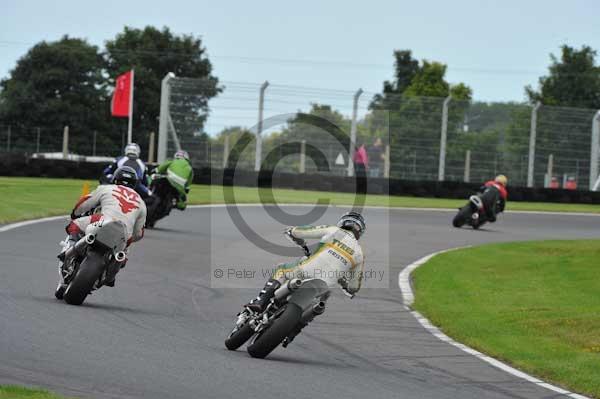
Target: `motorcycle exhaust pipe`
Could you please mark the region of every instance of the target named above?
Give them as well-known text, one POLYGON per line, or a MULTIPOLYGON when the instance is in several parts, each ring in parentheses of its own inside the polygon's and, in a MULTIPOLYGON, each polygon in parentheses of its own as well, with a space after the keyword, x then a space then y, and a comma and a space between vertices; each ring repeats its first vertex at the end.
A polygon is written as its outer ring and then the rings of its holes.
POLYGON ((315 315, 321 315, 325 311, 325 307, 326 305, 324 301, 321 301, 319 302, 313 306, 312 310, 315 315))
POLYGON ((96 238, 94 234, 89 234, 85 236, 85 241, 88 245, 92 245, 95 241, 96 238))
POLYGON ((65 259, 69 259, 74 256, 82 256, 86 247, 89 245, 87 241, 87 236, 82 238, 78 241, 70 248, 65 252, 65 259))
POLYGON ((116 261, 120 263, 124 262, 126 259, 126 253, 123 251, 117 251, 114 256, 116 261))
POLYGON ((277 300, 281 300, 285 298, 294 291, 298 289, 302 284, 302 282, 300 279, 296 278, 289 281, 288 282, 288 283, 283 285, 275 291, 274 295, 277 300))
POLYGON ((325 306, 326 306, 324 301, 320 301, 311 308, 308 309, 303 312, 301 319, 301 323, 306 324, 310 322, 317 316, 323 314, 325 310, 325 306))

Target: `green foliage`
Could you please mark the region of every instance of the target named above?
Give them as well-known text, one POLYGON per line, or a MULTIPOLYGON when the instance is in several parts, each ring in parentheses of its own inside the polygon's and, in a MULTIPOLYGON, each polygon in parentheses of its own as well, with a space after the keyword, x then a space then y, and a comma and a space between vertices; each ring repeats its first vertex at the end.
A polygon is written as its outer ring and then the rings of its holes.
POLYGON ((583 240, 579 241, 551 241, 493 244, 450 252, 437 256, 415 271, 413 278, 416 294, 415 309, 421 312, 450 336, 476 349, 508 362, 518 368, 576 391, 596 397, 600 396, 600 370, 598 366, 598 355, 600 351, 600 321, 597 316, 600 311, 600 304, 597 260, 600 253, 600 240, 583 240))
POLYGON ((90 152, 93 130, 98 132, 98 147, 114 149, 115 154, 120 151, 122 140, 127 124, 127 118, 115 119, 110 116, 110 86, 118 75, 135 67, 134 126, 134 138, 144 149, 148 142, 147 137, 151 131, 156 131, 159 112, 161 81, 168 72, 189 78, 172 103, 172 109, 186 116, 176 119, 178 132, 182 139, 192 143, 192 147, 207 148, 208 138, 201 133, 208 111, 208 100, 222 91, 217 78, 212 75, 212 66, 199 38, 189 35, 175 35, 167 27, 160 30, 149 26, 143 29, 126 28, 113 39, 106 42, 106 51, 103 55, 96 46, 91 46, 84 40, 65 36, 57 42, 42 42, 34 46, 20 59, 8 78, 0 81, 0 121, 14 128, 13 147, 27 148, 28 137, 20 136, 19 132, 31 131, 35 127, 42 127, 42 147, 46 138, 59 148, 62 130, 65 125, 70 126, 70 148, 75 152, 90 152))
POLYGON ((420 69, 418 60, 413 58, 411 50, 394 50, 395 68, 394 81, 384 81, 383 94, 376 94, 370 105, 370 109, 385 109, 383 110, 397 109, 399 97, 411 83, 414 77, 420 69))
POLYGON ((449 93, 449 88, 450 86, 444 79, 447 67, 443 63, 423 61, 423 64, 412 80, 410 84, 402 94, 413 97, 419 96, 434 97, 447 97, 449 93))
POLYGON ((49 392, 45 390, 26 388, 12 385, 0 385, 0 399, 68 399, 65 397, 49 392))
MULTIPOLYGON (((14 126, 44 127, 43 134, 59 138, 65 124, 70 126, 70 145, 75 149, 88 146, 94 130, 104 133, 110 132, 109 112, 104 68, 105 64, 97 47, 89 44, 84 40, 65 36, 56 42, 40 42, 33 47, 18 61, 16 66, 10 73, 10 77, 0 81, 1 93, 0 119, 5 123, 14 126)), ((15 145, 28 138, 16 136, 15 145)))
POLYGON ((450 95, 455 102, 449 113, 449 126, 457 126, 462 121, 472 95, 471 89, 463 83, 452 85, 445 80, 447 66, 438 62, 421 61, 413 60, 411 50, 395 51, 395 80, 384 82, 383 93, 375 96, 370 106, 372 113, 365 118, 366 126, 374 132, 389 132, 391 151, 392 177, 403 178, 437 179, 437 170, 443 101, 450 95))
POLYGON ((458 100, 471 100, 472 98, 472 89, 463 83, 458 84, 450 86, 450 90, 449 94, 453 99, 458 100))
POLYGON ((530 86, 526 86, 526 94, 532 103, 540 102, 545 105, 553 105, 600 109, 600 67, 596 65, 595 59, 597 52, 588 46, 582 46, 579 50, 564 44, 561 48, 561 55, 560 59, 551 53, 551 63, 548 76, 539 77, 539 90, 535 90, 530 86))
MULTIPOLYGON (((564 173, 576 176, 580 185, 587 186, 589 177, 589 162, 590 130, 593 116, 600 105, 600 68, 596 63, 596 52, 588 46, 582 46, 580 50, 563 44, 560 57, 550 54, 551 62, 548 71, 548 75, 540 77, 538 91, 529 86, 525 88, 527 96, 532 104, 538 102, 542 104, 538 114, 536 153, 534 168, 536 172, 534 178, 535 184, 540 185, 544 180, 544 172, 550 155, 554 155, 554 175, 560 175, 564 173), (567 109, 561 107, 577 107, 567 109)), ((526 152, 521 147, 521 153, 526 152)))

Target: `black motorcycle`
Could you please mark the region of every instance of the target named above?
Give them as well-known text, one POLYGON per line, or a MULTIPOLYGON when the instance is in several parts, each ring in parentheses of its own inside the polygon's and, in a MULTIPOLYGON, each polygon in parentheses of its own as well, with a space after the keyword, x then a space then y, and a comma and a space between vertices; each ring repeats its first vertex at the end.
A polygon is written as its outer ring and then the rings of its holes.
POLYGON ((59 299, 63 299, 68 303, 74 305, 81 305, 89 294, 107 283, 114 282, 114 278, 126 260, 127 233, 125 225, 121 221, 104 220, 93 224, 86 230, 87 234, 66 251, 63 255, 63 262, 59 270, 67 287, 63 290, 59 287, 54 295, 59 299))
POLYGON ((289 281, 276 290, 274 296, 261 313, 256 313, 245 307, 238 315, 233 329, 225 341, 225 346, 230 350, 235 350, 250 340, 247 350, 252 357, 259 358, 264 358, 281 344, 285 349, 301 331, 305 327, 317 316, 323 314, 330 291, 326 282, 318 278, 300 279, 296 278, 289 281))
POLYGON ((171 211, 176 205, 180 195, 179 191, 171 184, 166 176, 158 175, 154 175, 150 188, 152 195, 146 198, 145 201, 147 209, 146 226, 148 228, 153 228, 157 221, 169 215, 171 211))
POLYGON ((481 197, 482 194, 478 194, 470 196, 469 201, 466 205, 459 209, 459 211, 454 218, 452 223, 454 227, 459 228, 466 224, 471 226, 473 229, 477 229, 487 222, 485 207, 481 197))

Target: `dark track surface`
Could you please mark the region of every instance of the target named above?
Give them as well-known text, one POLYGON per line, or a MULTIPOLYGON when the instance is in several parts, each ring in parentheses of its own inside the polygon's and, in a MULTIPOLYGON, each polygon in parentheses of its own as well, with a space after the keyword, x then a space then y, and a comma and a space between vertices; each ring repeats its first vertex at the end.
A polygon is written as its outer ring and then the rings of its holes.
MULTIPOLYGON (((148 232, 145 239, 133 248, 127 268, 118 276, 116 288, 104 288, 90 296, 83 307, 74 307, 55 300, 52 293, 57 275, 54 258, 64 231, 62 220, 35 224, 0 233, 0 382, 40 386, 74 396, 104 398, 325 398, 548 398, 560 395, 507 374, 433 337, 403 308, 396 278, 401 268, 424 255, 440 249, 487 242, 555 238, 596 238, 600 236, 600 217, 520 214, 501 215, 499 222, 480 232, 449 227, 453 213, 406 210, 389 210, 391 229, 387 228, 388 210, 368 209, 365 213, 369 226, 363 245, 370 263, 390 264, 390 289, 365 289, 352 301, 335 292, 325 315, 309 326, 287 349, 278 348, 267 360, 252 360, 243 349, 231 353, 222 345, 240 305, 256 294, 258 289, 212 289, 210 285, 211 261, 218 265, 253 264, 272 265, 282 259, 254 248, 234 227, 224 207, 179 211, 148 232)), ((243 207, 239 209, 248 220, 263 221, 260 233, 272 241, 287 244, 280 235, 282 226, 270 219, 261 207, 243 207)), ((343 210, 332 208, 321 221, 333 223, 343 210)), ((302 214, 306 209, 288 209, 302 214)))

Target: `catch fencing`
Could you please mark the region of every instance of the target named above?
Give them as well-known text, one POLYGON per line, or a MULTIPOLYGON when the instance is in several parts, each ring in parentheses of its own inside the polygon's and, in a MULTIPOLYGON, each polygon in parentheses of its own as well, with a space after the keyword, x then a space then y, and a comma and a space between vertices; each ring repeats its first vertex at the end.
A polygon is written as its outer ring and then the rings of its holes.
MULTIPOLYGON (((252 171, 262 168, 289 173, 316 173, 340 176, 354 174, 360 166, 353 163, 355 149, 364 146, 368 158, 367 175, 412 180, 481 182, 501 173, 509 177, 510 184, 515 186, 590 189, 598 177, 600 114, 598 110, 515 103, 493 103, 442 98, 399 96, 387 99, 388 110, 371 103, 376 93, 344 90, 330 90, 265 83, 223 82, 223 92, 207 103, 202 94, 209 82, 201 79, 179 78, 171 74, 163 79, 160 116, 157 122, 156 142, 149 144, 150 132, 134 132, 134 140, 142 143, 145 159, 152 148, 157 148, 155 159, 164 160, 180 147, 190 152, 195 167, 230 168, 252 171)), ((64 151, 63 130, 12 124, 0 121, 0 152, 46 153, 64 151)), ((106 132, 73 130, 69 132, 68 151, 84 155, 117 156, 124 145, 125 135, 119 140, 106 140, 106 132)))

